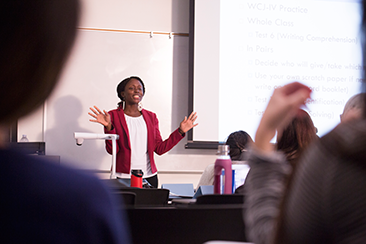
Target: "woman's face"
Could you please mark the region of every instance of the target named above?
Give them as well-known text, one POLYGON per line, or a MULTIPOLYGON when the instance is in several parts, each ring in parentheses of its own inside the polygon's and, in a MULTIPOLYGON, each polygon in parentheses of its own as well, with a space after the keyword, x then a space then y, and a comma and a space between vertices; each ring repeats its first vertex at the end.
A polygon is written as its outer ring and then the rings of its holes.
POLYGON ((121 93, 124 98, 126 103, 129 104, 138 104, 142 99, 144 95, 143 87, 140 81, 136 79, 131 79, 126 85, 124 91, 121 93))

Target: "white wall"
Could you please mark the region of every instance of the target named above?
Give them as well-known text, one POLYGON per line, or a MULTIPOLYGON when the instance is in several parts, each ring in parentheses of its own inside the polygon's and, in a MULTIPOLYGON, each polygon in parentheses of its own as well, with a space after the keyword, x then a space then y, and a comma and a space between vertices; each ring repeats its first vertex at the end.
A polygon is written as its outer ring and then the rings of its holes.
MULTIPOLYGON (((115 108, 118 101, 115 90, 116 86, 122 79, 132 75, 140 76, 144 81, 146 88, 146 93, 143 102, 145 108, 154 112, 158 115, 162 137, 167 138, 171 132, 177 128, 180 122, 188 112, 188 36, 174 36, 170 38, 166 35, 137 34, 111 31, 85 30, 85 28, 117 30, 126 30, 183 33, 189 33, 189 0, 103 0, 84 0, 78 37, 68 63, 65 68, 58 86, 43 108, 19 122, 18 135, 26 134, 30 141, 46 141, 46 155, 61 155, 61 163, 88 170, 108 171, 110 167, 111 157, 104 151, 104 141, 86 141, 83 146, 77 147, 72 136, 73 131, 102 133, 102 126, 89 122, 88 110, 90 106, 97 105, 107 110, 115 108)), ((192 183, 197 184, 201 173, 206 166, 215 160, 215 151, 209 150, 184 149, 186 138, 165 155, 155 157, 158 166, 160 183, 192 183)), ((104 178, 109 174, 99 174, 104 178)))

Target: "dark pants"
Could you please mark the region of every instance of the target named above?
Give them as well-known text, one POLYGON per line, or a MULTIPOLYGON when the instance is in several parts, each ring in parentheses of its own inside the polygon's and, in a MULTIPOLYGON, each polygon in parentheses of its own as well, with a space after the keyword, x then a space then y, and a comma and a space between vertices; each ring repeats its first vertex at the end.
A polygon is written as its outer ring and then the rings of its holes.
POLYGON ((158 179, 157 174, 153 176, 148 178, 144 178, 149 182, 149 184, 155 188, 158 188, 158 179))

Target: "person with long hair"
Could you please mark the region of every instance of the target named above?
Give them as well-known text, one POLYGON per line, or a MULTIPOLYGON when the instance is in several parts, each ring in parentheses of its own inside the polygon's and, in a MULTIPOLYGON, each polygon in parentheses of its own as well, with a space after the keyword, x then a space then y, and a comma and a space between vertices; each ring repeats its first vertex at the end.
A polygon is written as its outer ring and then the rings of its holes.
POLYGON ((311 118, 307 112, 303 109, 299 109, 296 116, 292 120, 287 127, 283 129, 278 127, 277 134, 277 141, 276 146, 277 150, 281 151, 285 154, 286 160, 292 164, 294 164, 301 154, 307 147, 312 142, 317 139, 316 129, 311 118))
MULTIPOLYGON (((311 89, 300 83, 294 82, 280 88, 275 89, 261 120, 255 136, 255 142, 250 151, 248 162, 251 168, 246 181, 246 193, 244 218, 246 231, 249 241, 259 244, 316 243, 364 243, 366 239, 366 197, 364 193, 366 186, 366 134, 365 105, 362 113, 362 117, 341 123, 329 133, 310 145, 299 157, 295 168, 292 168, 283 153, 274 149, 270 142, 275 134, 277 129, 286 127, 297 114, 299 109, 310 97, 311 89)), ((363 1, 363 12, 362 31, 366 30, 365 5, 363 1)))
MULTIPOLYGON (((140 77, 132 76, 121 81, 117 87, 117 95, 120 99, 117 109, 112 110, 108 112, 102 111, 95 105, 88 114, 94 118, 89 121, 103 125, 105 133, 118 134, 120 139, 117 142, 116 171, 117 177, 123 183, 128 186, 130 185, 130 177, 132 168, 142 170, 144 179, 152 186, 156 188, 158 187, 157 169, 154 158, 154 152, 161 155, 172 149, 178 142, 184 138, 186 132, 198 125, 194 123, 197 118, 196 112, 192 112, 189 117, 185 117, 178 128, 172 132, 168 139, 163 141, 160 133, 158 120, 156 114, 152 112, 142 108, 141 102, 146 90, 144 83, 140 77)), ((108 153, 112 154, 112 148, 111 141, 106 140, 106 149, 108 153)))
MULTIPOLYGON (((257 244, 268 243, 279 243, 283 244, 292 243, 300 244, 305 243, 364 243, 366 239, 366 194, 364 194, 366 186, 366 105, 362 109, 362 116, 340 124, 329 133, 310 145, 302 154, 298 160, 296 168, 292 170, 284 154, 274 149, 270 142, 274 136, 277 129, 285 127, 297 114, 298 109, 305 104, 311 93, 310 88, 298 82, 294 82, 280 88, 275 89, 260 122, 255 137, 255 142, 251 148, 248 161, 251 169, 246 182, 247 186, 244 217, 247 235, 249 240, 257 244), (287 176, 289 180, 285 183, 287 176)), ((363 0, 362 34, 363 56, 365 60, 366 4, 363 0)), ((362 90, 366 92, 366 82, 363 78, 362 90)), ((365 95, 361 100, 366 104, 365 95)))
POLYGON ((36 156, 25 155, 9 145, 6 134, 7 130, 17 119, 32 112, 42 104, 52 91, 56 84, 73 45, 77 30, 79 15, 79 0, 40 0, 34 1, 20 0, 0 1, 0 87, 0 149, 1 167, 0 174, 1 210, 1 226, 0 243, 130 243, 128 227, 124 221, 126 217, 121 209, 117 207, 115 200, 98 178, 77 170, 58 165, 36 156))

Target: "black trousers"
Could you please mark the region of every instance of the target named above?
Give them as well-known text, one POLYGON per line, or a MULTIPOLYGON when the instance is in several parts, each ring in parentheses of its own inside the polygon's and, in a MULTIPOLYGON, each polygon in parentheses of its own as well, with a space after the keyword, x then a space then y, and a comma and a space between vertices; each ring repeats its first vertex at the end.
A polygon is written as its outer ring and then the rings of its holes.
POLYGON ((148 178, 145 178, 149 183, 151 185, 155 188, 158 188, 158 179, 157 174, 153 176, 148 178))

